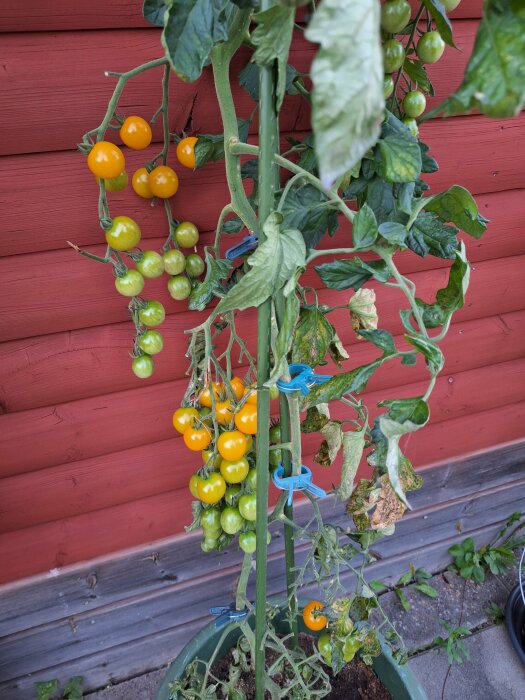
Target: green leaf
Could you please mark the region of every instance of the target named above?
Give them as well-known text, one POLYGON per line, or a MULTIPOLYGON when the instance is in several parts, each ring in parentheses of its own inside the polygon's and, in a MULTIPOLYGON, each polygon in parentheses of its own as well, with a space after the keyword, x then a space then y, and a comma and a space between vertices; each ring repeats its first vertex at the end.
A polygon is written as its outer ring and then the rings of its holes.
POLYGON ((436 160, 432 157, 428 155, 428 151, 431 150, 429 146, 421 141, 418 141, 419 145, 421 154, 422 162, 422 173, 431 173, 439 171, 439 166, 436 160))
POLYGON ((421 171, 421 152, 417 141, 406 126, 391 113, 387 111, 387 117, 382 127, 380 140, 378 142, 378 152, 380 163, 381 175, 386 181, 394 183, 412 182, 417 179, 421 171))
POLYGON ((326 287, 331 289, 342 290, 352 288, 357 291, 372 277, 377 280, 384 283, 390 278, 390 273, 385 262, 381 260, 377 261, 364 262, 360 258, 356 257, 350 260, 338 260, 315 267, 316 272, 318 273, 326 287))
POLYGON ((365 445, 365 429, 358 431, 352 431, 344 432, 342 436, 342 443, 343 457, 341 469, 341 482, 336 494, 343 500, 347 500, 351 495, 354 489, 354 482, 364 449, 365 445))
POLYGON ((242 220, 237 217, 232 217, 224 222, 222 228, 222 232, 226 234, 236 234, 240 232, 244 226, 242 220))
POLYGON ((294 8, 275 5, 269 9, 254 14, 251 19, 258 25, 251 35, 251 43, 257 47, 251 59, 259 66, 272 66, 275 62, 277 66, 276 109, 280 110, 284 96, 286 83, 286 66, 293 30, 295 13, 294 8))
POLYGON ((52 679, 54 680, 36 682, 35 687, 37 695, 37 700, 50 700, 58 691, 59 687, 59 683, 57 679, 52 679))
POLYGON ((274 355, 274 368, 268 382, 265 384, 270 385, 277 381, 287 367, 287 357, 294 340, 294 331, 299 315, 300 303, 295 293, 291 293, 284 299, 285 307, 282 324, 280 327, 275 344, 274 355))
POLYGON ((337 207, 325 206, 327 197, 316 188, 309 184, 301 187, 294 188, 288 193, 283 208, 283 227, 297 229, 301 231, 307 247, 311 248, 315 247, 327 232, 332 237, 339 227, 337 207))
POLYGON ((402 590, 398 589, 394 589, 394 591, 400 602, 402 606, 406 612, 410 611, 411 607, 411 606, 408 600, 402 590))
POLYGON ((394 354, 398 351, 395 346, 394 339, 392 335, 388 331, 380 329, 375 329, 373 330, 360 330, 359 335, 367 340, 382 350, 387 357, 394 354))
POLYGON ((408 214, 410 214, 412 210, 412 199, 414 194, 415 188, 415 183, 414 182, 410 183, 404 183, 397 185, 398 190, 397 195, 398 200, 397 203, 397 207, 399 211, 408 214))
POLYGON ((313 388, 308 395, 304 397, 302 410, 320 403, 327 403, 332 400, 341 398, 345 393, 359 393, 364 390, 368 381, 372 375, 383 363, 385 359, 379 359, 369 364, 358 367, 348 372, 342 373, 336 375, 326 382, 313 388))
POLYGON ((386 182, 380 177, 375 177, 368 183, 366 201, 373 211, 376 217, 378 223, 382 223, 391 219, 396 206, 393 191, 393 187, 392 183, 386 182))
POLYGON ((465 256, 465 248, 462 242, 460 249, 456 254, 456 259, 450 270, 448 283, 445 288, 438 290, 435 302, 429 304, 416 297, 416 302, 423 314, 423 320, 427 328, 434 328, 444 325, 455 311, 463 306, 464 302, 464 296, 468 287, 470 276, 470 268, 465 256))
MULTIPOLYGON (((194 151, 195 155, 195 169, 201 167, 208 162, 215 162, 224 160, 224 134, 198 134, 198 141, 196 142, 194 151)), ((246 142, 248 135, 250 120, 245 120, 237 119, 239 139, 246 142)))
POLYGON ((169 10, 164 15, 164 29, 162 34, 161 41, 171 66, 178 77, 187 82, 193 82, 200 76, 203 68, 209 58, 211 50, 215 44, 228 39, 229 25, 238 9, 228 0, 165 0, 169 10))
POLYGON ((312 100, 312 122, 322 182, 325 187, 331 187, 336 179, 354 166, 377 140, 384 106, 382 60, 379 24, 379 3, 375 0, 323 0, 314 13, 305 34, 307 39, 321 45, 310 69, 313 83, 312 100))
POLYGON ((388 588, 385 584, 378 580, 372 580, 368 582, 368 586, 374 591, 377 593, 380 593, 384 591, 388 590, 388 588))
POLYGON ((417 87, 433 97, 435 93, 431 82, 428 76, 423 63, 419 59, 406 57, 404 63, 403 68, 411 80, 417 84, 417 87))
POLYGON ((437 598, 439 594, 437 590, 433 587, 427 583, 418 583, 414 585, 415 590, 416 589, 428 597, 433 598, 437 598))
POLYGON ((443 224, 442 220, 435 214, 431 212, 420 212, 413 223, 407 235, 405 245, 418 255, 422 257, 429 254, 438 257, 446 259, 454 259, 459 245, 459 243, 456 236, 458 232, 456 228, 443 224))
POLYGON ((462 230, 477 239, 481 238, 486 230, 488 219, 479 214, 478 208, 474 199, 468 190, 458 185, 454 185, 444 192, 429 198, 424 207, 427 212, 433 212, 439 216, 444 222, 452 222, 462 230))
POLYGON ((408 234, 406 227, 402 224, 388 221, 379 225, 379 232, 382 237, 390 243, 394 245, 404 246, 406 245, 405 240, 408 234))
POLYGON ((165 0, 144 0, 142 12, 145 19, 152 24, 156 26, 163 27, 164 25, 164 16, 167 6, 165 0))
POLYGON ((376 241, 378 234, 378 230, 376 218, 372 209, 365 203, 355 215, 352 225, 352 231, 353 245, 355 248, 366 249, 371 247, 376 241))
POLYGON ((444 365, 444 357, 442 352, 438 346, 430 340, 417 336, 405 335, 405 339, 414 347, 423 354, 430 372, 435 376, 441 371, 444 365))
POLYGON ((455 45, 452 34, 452 26, 450 21, 447 16, 446 11, 442 3, 437 0, 420 0, 434 21, 437 29, 445 43, 455 48, 455 45))
POLYGON ((232 262, 225 259, 216 259, 206 250, 205 256, 207 268, 205 279, 201 282, 192 290, 188 303, 188 309, 202 311, 213 298, 215 296, 223 296, 224 292, 222 285, 223 280, 227 278, 232 267, 232 262))
POLYGON ((496 118, 512 117, 518 114, 525 104, 525 13, 522 0, 485 0, 483 16, 478 29, 472 54, 467 65, 463 82, 454 94, 447 98, 437 111, 443 111, 444 116, 465 113, 477 108, 485 115, 496 118))
POLYGON ((67 682, 64 688, 63 696, 64 700, 82 700, 83 696, 83 677, 79 676, 72 676, 67 682))
POLYGON ((295 329, 292 351, 291 355, 292 363, 303 363, 314 367, 320 364, 324 359, 334 335, 335 331, 332 325, 325 317, 318 308, 303 308, 300 313, 299 321, 295 329))
MULTIPOLYGON (((294 278, 298 269, 306 267, 306 250, 301 233, 296 230, 281 230, 282 216, 276 212, 272 212, 265 221, 263 228, 265 239, 248 259, 247 263, 251 268, 228 292, 216 307, 216 314, 222 314, 234 310, 241 310, 254 306, 258 306, 294 278)), ((285 287, 285 294, 293 292, 291 287, 288 291, 285 287)))

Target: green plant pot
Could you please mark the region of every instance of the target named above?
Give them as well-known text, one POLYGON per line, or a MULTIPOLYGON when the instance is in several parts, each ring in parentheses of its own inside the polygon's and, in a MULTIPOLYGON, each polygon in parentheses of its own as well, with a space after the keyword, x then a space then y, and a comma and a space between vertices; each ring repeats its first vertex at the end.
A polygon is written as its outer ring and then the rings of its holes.
MULTIPOLYGON (((182 650, 169 667, 155 700, 169 700, 170 696, 169 684, 174 681, 183 677, 186 667, 197 658, 207 662, 214 652, 219 641, 225 630, 224 626, 216 626, 216 621, 212 621, 205 626, 182 650)), ((374 671, 395 700, 427 700, 427 696, 419 682, 408 666, 399 666, 393 658, 387 645, 381 637, 382 654, 373 660, 374 671)), ((241 633, 240 627, 235 626, 224 638, 216 656, 217 660, 223 658, 231 647, 235 645, 241 633)), ((289 627, 283 610, 282 614, 276 616, 273 622, 278 633, 289 634, 289 627)), ((316 635, 305 628, 301 616, 298 616, 299 632, 304 632, 316 635)))

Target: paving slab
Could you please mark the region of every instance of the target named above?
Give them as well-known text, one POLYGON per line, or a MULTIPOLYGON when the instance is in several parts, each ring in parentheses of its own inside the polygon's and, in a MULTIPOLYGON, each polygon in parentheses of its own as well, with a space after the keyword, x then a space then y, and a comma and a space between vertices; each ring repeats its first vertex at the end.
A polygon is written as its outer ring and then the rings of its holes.
POLYGON ((166 672, 166 668, 162 668, 157 670, 104 689, 84 696, 86 700, 154 700, 157 691, 166 672))

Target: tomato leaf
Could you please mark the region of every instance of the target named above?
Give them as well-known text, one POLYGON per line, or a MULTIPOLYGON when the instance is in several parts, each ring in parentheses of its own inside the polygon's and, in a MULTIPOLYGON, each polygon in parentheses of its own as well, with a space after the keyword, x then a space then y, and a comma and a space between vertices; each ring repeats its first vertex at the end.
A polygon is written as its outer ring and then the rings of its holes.
POLYGON ((58 679, 54 679, 49 681, 39 681, 35 683, 35 688, 37 695, 37 700, 50 700, 55 696, 59 689, 59 684, 58 679))
POLYGON ((445 9, 442 3, 437 0, 420 0, 434 21, 437 29, 445 43, 455 48, 455 45, 452 34, 452 26, 445 9))
POLYGON ((444 325, 455 311, 463 306, 464 302, 464 296, 468 287, 470 276, 470 268, 465 256, 465 248, 462 242, 460 249, 456 254, 456 259, 450 270, 448 283, 445 288, 438 290, 435 302, 429 304, 416 297, 416 302, 423 314, 423 320, 427 328, 433 328, 444 325))
POLYGON ((496 118, 503 118, 517 115, 525 104, 525 52, 524 47, 525 25, 525 13, 523 9, 523 2, 504 0, 485 0, 483 16, 478 29, 472 54, 467 65, 463 84, 434 111, 443 112, 444 116, 464 113, 478 108, 485 115, 496 118))
POLYGON ((306 39, 321 45, 310 69, 313 83, 312 100, 312 123, 322 182, 325 187, 331 187, 336 179, 354 166, 377 140, 384 107, 382 62, 379 23, 379 3, 375 0, 323 0, 313 15, 305 34, 306 39))
POLYGON ((293 363, 303 363, 314 367, 323 362, 329 346, 335 334, 335 330, 331 323, 324 317, 319 308, 303 308, 300 313, 299 321, 295 329, 291 358, 293 363))
POLYGON ((474 199, 468 190, 458 185, 454 185, 444 192, 436 195, 427 200, 424 206, 424 210, 436 213, 444 222, 452 222, 462 230, 477 239, 481 238, 487 227, 488 220, 479 213, 478 208, 474 199))
POLYGON ((374 177, 368 184, 367 188, 366 201, 375 214, 378 223, 382 223, 391 219, 395 211, 396 205, 393 192, 393 187, 392 183, 386 182, 380 177, 374 177))
POLYGON ((234 310, 241 310, 262 304, 267 298, 284 286, 285 295, 291 293, 294 287, 284 285, 291 280, 294 280, 297 270, 305 267, 306 250, 303 238, 299 231, 287 229, 281 230, 283 216, 276 212, 272 212, 264 223, 263 228, 266 237, 251 256, 247 259, 247 263, 251 268, 228 292, 216 308, 216 313, 221 314, 234 310))
POLYGON ((377 145, 382 177, 388 182, 414 182, 420 174, 422 165, 421 154, 417 139, 411 133, 407 126, 395 117, 392 113, 388 112, 387 117, 382 126, 381 137, 377 145))
POLYGON ((434 90, 423 63, 419 59, 406 57, 404 63, 403 68, 411 80, 416 83, 419 88, 431 96, 434 96, 434 90))
POLYGON ((167 7, 165 0, 144 0, 142 12, 145 19, 152 24, 156 26, 163 27, 164 25, 164 17, 167 7))
POLYGON ((352 288, 357 291, 361 287, 372 277, 377 280, 384 283, 390 278, 390 273, 385 262, 381 260, 366 262, 355 256, 352 260, 338 260, 315 267, 316 272, 318 273, 326 287, 331 289, 342 290, 352 288))
POLYGON ((188 301, 188 308, 191 310, 197 310, 202 311, 213 298, 215 296, 223 296, 224 292, 222 286, 222 282, 227 278, 232 267, 232 262, 226 259, 215 259, 206 248, 205 257, 207 268, 205 279, 196 286, 192 291, 188 301))
POLYGON ((339 399, 346 393, 359 393, 364 390, 368 381, 372 375, 381 365, 387 357, 383 357, 371 363, 356 368, 348 372, 338 374, 323 384, 314 387, 305 398, 304 396, 302 410, 320 403, 327 403, 332 400, 339 399))
POLYGON ((343 500, 350 498, 354 488, 354 481, 362 456, 365 444, 365 429, 358 431, 349 431, 343 433, 342 442, 343 458, 341 470, 341 482, 336 494, 343 500))
POLYGON ((376 218, 372 209, 365 203, 360 209, 355 216, 352 225, 352 229, 353 247, 361 249, 370 248, 376 241, 378 234, 378 228, 376 218))
POLYGON ((325 206, 328 198, 316 188, 311 185, 304 186, 291 189, 286 198, 282 212, 284 217, 283 227, 301 230, 307 248, 315 247, 327 232, 332 237, 339 227, 337 207, 325 206))
POLYGON ((328 347, 328 351, 334 363, 340 368, 342 367, 342 361, 349 359, 349 355, 343 345, 340 339, 335 332, 333 338, 328 347))
POLYGON ((428 151, 431 150, 429 146, 421 141, 418 142, 421 153, 422 164, 421 173, 430 173, 437 172, 439 168, 437 161, 432 157, 428 155, 428 151))
MULTIPOLYGON (((198 134, 198 140, 195 145, 194 151, 195 155, 195 169, 201 167, 208 162, 222 161, 224 158, 224 134, 198 134)), ((242 142, 247 140, 250 123, 250 120, 237 119, 239 138, 242 142)))
MULTIPOLYGON (((255 63, 249 62, 239 74, 239 83, 250 95, 254 101, 259 101, 259 67, 255 63)), ((294 85, 294 81, 299 75, 298 71, 290 64, 286 64, 285 87, 286 94, 297 94, 297 90, 294 85)))
POLYGON ((444 357, 442 352, 436 344, 430 340, 417 336, 405 335, 405 339, 415 348, 424 355, 428 367, 431 373, 435 376, 441 371, 444 365, 444 357))
POLYGON ((266 385, 271 385, 277 382, 287 367, 287 357, 294 340, 294 332, 299 316, 300 304, 295 292, 285 297, 285 309, 282 324, 279 329, 275 343, 274 352, 274 369, 266 385))
POLYGON ((402 224, 395 222, 388 221, 379 225, 379 234, 390 243, 394 245, 406 246, 405 240, 408 233, 406 227, 402 224))
POLYGON ((376 329, 372 330, 360 330, 359 335, 383 351, 385 355, 394 355, 397 351, 393 336, 388 331, 381 329, 376 329))
POLYGON ((193 82, 201 75, 203 67, 208 61, 212 48, 216 43, 227 40, 230 24, 235 14, 239 10, 228 0, 168 0, 168 9, 164 16, 164 29, 161 37, 161 41, 171 66, 179 78, 187 82, 193 82))
POLYGON ((320 449, 314 457, 314 461, 322 466, 331 466, 331 465, 337 456, 342 444, 343 435, 340 422, 330 420, 321 428, 320 432, 325 438, 322 443, 320 449))
POLYGON ((79 676, 74 676, 69 678, 64 688, 63 695, 64 700, 82 700, 83 696, 83 677, 79 676))
POLYGON ((442 220, 435 214, 430 212, 420 212, 413 223, 407 235, 405 245, 418 255, 422 257, 429 254, 438 257, 446 259, 454 259, 459 245, 456 235, 458 231, 456 228, 443 224, 442 220))
POLYGON ((306 416, 301 423, 301 432, 306 433, 319 432, 322 428, 330 419, 328 406, 320 403, 318 405, 308 408, 306 416))
POLYGON ((276 99, 276 110, 280 110, 284 96, 286 83, 286 68, 289 49, 291 42, 294 23, 295 12, 294 8, 276 5, 266 10, 256 13, 252 17, 253 21, 258 25, 251 35, 251 41, 256 47, 252 60, 259 66, 272 66, 275 61, 277 68, 276 99))

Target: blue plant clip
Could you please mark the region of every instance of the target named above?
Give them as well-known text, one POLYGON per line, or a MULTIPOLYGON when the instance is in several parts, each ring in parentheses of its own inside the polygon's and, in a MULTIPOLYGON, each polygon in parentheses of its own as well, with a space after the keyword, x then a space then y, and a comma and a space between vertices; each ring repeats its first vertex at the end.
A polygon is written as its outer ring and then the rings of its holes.
POLYGON ((218 616, 214 626, 219 627, 231 622, 239 621, 245 618, 250 611, 247 607, 242 610, 236 610, 234 604, 227 606, 217 606, 209 609, 210 614, 218 616))
POLYGON ((277 381, 277 388, 284 393, 291 393, 295 391, 299 391, 304 395, 308 394, 311 387, 317 384, 321 384, 332 378, 332 375, 316 375, 310 366, 298 363, 289 365, 289 371, 292 378, 289 382, 281 380, 277 381))
POLYGON ((226 259, 233 260, 238 257, 250 251, 257 247, 258 241, 257 237, 254 235, 249 235, 244 238, 242 242, 231 248, 226 251, 225 255, 226 259))
POLYGON ((310 469, 304 465, 301 466, 301 474, 296 476, 284 477, 284 468, 280 462, 278 466, 274 471, 272 476, 272 480, 275 486, 280 489, 288 492, 288 505, 292 505, 293 495, 293 491, 300 491, 304 490, 308 491, 313 495, 319 498, 324 498, 327 494, 323 489, 313 483, 312 478, 312 473, 310 469))

